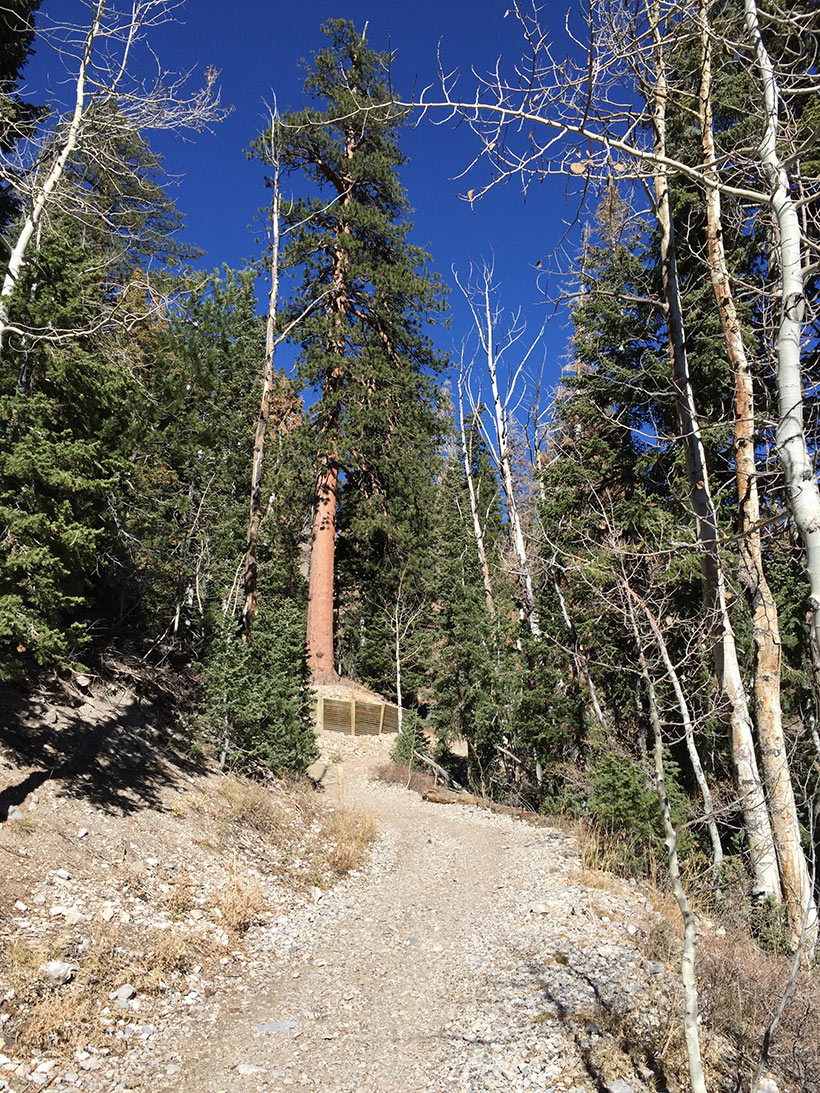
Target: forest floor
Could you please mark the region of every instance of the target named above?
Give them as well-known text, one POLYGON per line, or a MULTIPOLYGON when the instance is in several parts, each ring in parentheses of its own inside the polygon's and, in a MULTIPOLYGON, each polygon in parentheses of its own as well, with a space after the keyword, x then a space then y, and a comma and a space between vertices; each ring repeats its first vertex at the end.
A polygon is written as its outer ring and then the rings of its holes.
POLYGON ((523 1090, 563 1093, 631 1093, 675 1088, 680 1067, 675 957, 652 952, 652 938, 669 930, 638 886, 583 868, 572 835, 474 807, 430 804, 409 789, 376 778, 394 739, 321 734, 320 792, 281 789, 272 813, 264 800, 272 795, 188 757, 149 726, 141 703, 75 694, 70 710, 53 703, 9 713, 0 776, 2 879, 0 891, 0 1090, 79 1089, 101 1093, 148 1089, 198 1093, 298 1089, 356 1093, 523 1090), (80 770, 61 765, 58 737, 88 733, 87 764, 80 770), (115 721, 120 750, 94 748, 93 741, 111 732, 115 721), (377 834, 362 861, 369 825, 372 816, 377 834), (27 729, 26 718, 38 718, 40 738, 27 729))

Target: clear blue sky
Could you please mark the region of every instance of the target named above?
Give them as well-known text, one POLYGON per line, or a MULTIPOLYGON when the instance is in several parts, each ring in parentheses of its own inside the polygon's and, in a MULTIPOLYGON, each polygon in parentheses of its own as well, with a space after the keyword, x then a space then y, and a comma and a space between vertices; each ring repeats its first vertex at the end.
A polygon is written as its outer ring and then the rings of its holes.
MULTIPOLYGON (((187 222, 186 237, 207 251, 202 264, 240 266, 254 254, 252 218, 266 199, 261 164, 248 162, 244 152, 264 124, 265 104, 275 92, 281 110, 301 105, 302 59, 323 46, 320 24, 329 17, 351 18, 359 28, 368 22, 368 40, 373 48, 396 50, 393 79, 401 94, 435 81, 437 48, 447 68, 460 68, 465 92, 475 86, 469 67, 482 71, 491 68, 500 54, 509 69, 518 57, 521 39, 515 18, 504 18, 506 0, 388 0, 379 4, 350 0, 344 4, 271 0, 188 0, 178 10, 180 22, 159 29, 150 40, 165 67, 200 74, 208 64, 220 70, 223 101, 234 106, 230 116, 212 131, 186 140, 162 136, 151 141, 163 153, 168 172, 180 178, 173 195, 187 222)), ((478 147, 467 129, 425 122, 405 133, 404 146, 411 159, 402 176, 415 212, 414 241, 428 249, 436 269, 449 281, 451 264, 464 273, 469 263, 494 258, 503 301, 511 308, 521 306, 535 330, 546 312, 534 264, 547 258, 563 232, 562 221, 574 215, 574 202, 565 198, 563 181, 555 178, 530 190, 525 204, 516 182, 495 190, 472 209, 457 195, 486 180, 486 175, 456 181, 478 147)), ((66 92, 59 85, 60 68, 44 49, 31 61, 27 75, 32 93, 48 85, 54 98, 66 92)), ((566 350, 566 316, 557 315, 547 334, 548 365, 545 379, 555 383, 566 350)), ((459 344, 470 323, 458 293, 452 294, 452 328, 437 339, 445 350, 459 344)), ((58 19, 79 8, 77 0, 43 0, 42 11, 58 19)), ((567 1, 544 10, 561 40, 567 1)))

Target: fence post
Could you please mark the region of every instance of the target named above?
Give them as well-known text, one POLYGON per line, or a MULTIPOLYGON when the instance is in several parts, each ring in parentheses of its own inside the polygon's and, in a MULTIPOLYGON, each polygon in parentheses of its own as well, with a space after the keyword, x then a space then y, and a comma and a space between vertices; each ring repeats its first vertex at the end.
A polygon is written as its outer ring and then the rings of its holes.
POLYGON ((317 699, 317 726, 319 730, 324 730, 324 696, 320 694, 317 699))
POLYGON ((380 713, 379 726, 378 735, 381 736, 383 731, 384 716, 386 707, 386 703, 382 703, 380 713))
POLYGON ((351 699, 350 706, 350 727, 352 736, 356 736, 356 704, 355 699, 351 699))

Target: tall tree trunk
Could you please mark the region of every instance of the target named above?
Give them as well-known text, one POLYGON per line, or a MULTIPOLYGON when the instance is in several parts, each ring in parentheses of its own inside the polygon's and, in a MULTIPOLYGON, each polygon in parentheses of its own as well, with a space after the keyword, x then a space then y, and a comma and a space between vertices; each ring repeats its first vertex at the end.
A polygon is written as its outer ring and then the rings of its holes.
POLYGON ((262 483, 265 441, 267 433, 274 376, 275 326, 278 301, 279 279, 280 208, 279 176, 280 166, 277 145, 275 116, 271 121, 271 145, 270 152, 274 171, 272 181, 273 193, 271 205, 271 234, 270 287, 266 328, 265 355, 259 413, 256 426, 252 462, 252 474, 249 523, 243 575, 244 599, 241 621, 241 634, 243 642, 248 643, 257 612, 258 596, 258 565, 257 560, 259 533, 262 516, 262 483))
POLYGON ((804 549, 810 586, 811 642, 820 651, 820 492, 804 428, 800 341, 805 310, 802 240, 798 211, 792 195, 788 172, 778 149, 780 130, 779 106, 780 94, 774 68, 762 38, 755 0, 744 0, 745 24, 763 94, 765 126, 759 156, 771 193, 770 202, 775 218, 778 234, 781 312, 776 344, 779 417, 776 436, 778 456, 783 467, 793 519, 804 549))
POLYGON ((484 326, 479 326, 479 332, 486 354, 492 394, 492 409, 501 482, 506 505, 510 539, 518 571, 517 576, 523 593, 525 613, 531 634, 536 639, 541 637, 540 623, 535 600, 534 584, 513 477, 508 414, 508 402, 515 380, 511 384, 506 399, 502 398, 499 386, 494 324, 491 300, 490 271, 485 269, 483 292, 484 316, 484 326))
MULTIPOLYGON (((332 453, 318 475, 314 504, 314 513, 310 560, 309 595, 307 613, 307 660, 313 683, 336 681, 334 606, 337 495, 340 469, 338 462, 338 410, 334 409, 319 427, 322 436, 332 453)), ((336 242, 332 278, 334 298, 332 305, 335 315, 335 330, 329 339, 332 350, 340 360, 345 356, 347 314, 350 304, 347 279, 349 262, 345 248, 336 242)), ((351 203, 353 179, 348 176, 338 179, 339 203, 343 211, 351 203)), ((356 133, 348 129, 345 142, 345 160, 352 161, 356 147, 356 133)), ((331 391, 340 379, 340 369, 332 369, 325 379, 325 394, 331 391)), ((342 211, 338 232, 343 235, 351 231, 342 211)))
MULTIPOLYGON (((817 934, 817 915, 809 872, 803 849, 783 727, 780 687, 781 677, 781 647, 777 606, 765 576, 759 526, 760 510, 754 436, 754 396, 752 375, 728 270, 723 239, 720 190, 716 184, 704 188, 707 229, 708 263, 729 362, 735 377, 735 468, 738 498, 740 542, 740 573, 752 610, 756 660, 754 683, 756 724, 782 886, 791 946, 796 947, 807 924, 817 934)), ((700 116, 705 178, 712 183, 717 181, 712 105, 712 56, 706 4, 701 0, 701 57, 700 116)))
POLYGON ((668 88, 660 25, 656 14, 651 18, 656 61, 651 101, 655 139, 654 183, 656 214, 660 230, 661 257, 667 327, 678 420, 684 446, 690 493, 701 550, 706 609, 715 631, 714 656, 718 684, 728 704, 731 729, 731 749, 753 874, 758 892, 780 901, 781 893, 772 831, 756 760, 751 719, 738 660, 735 638, 726 600, 725 578, 719 549, 717 515, 710 488, 709 473, 690 376, 676 256, 675 239, 666 162, 666 107, 668 88))
POLYGON ((464 395, 463 391, 464 377, 463 369, 460 369, 458 380, 458 402, 460 434, 463 462, 468 489, 473 529, 484 589, 486 606, 491 619, 495 619, 495 605, 492 585, 486 553, 483 528, 478 510, 477 498, 466 434, 464 414, 464 395))
POLYGON ((338 466, 330 464, 320 472, 317 483, 310 562, 307 632, 308 665, 313 683, 326 683, 336 680, 334 649, 334 589, 338 466))

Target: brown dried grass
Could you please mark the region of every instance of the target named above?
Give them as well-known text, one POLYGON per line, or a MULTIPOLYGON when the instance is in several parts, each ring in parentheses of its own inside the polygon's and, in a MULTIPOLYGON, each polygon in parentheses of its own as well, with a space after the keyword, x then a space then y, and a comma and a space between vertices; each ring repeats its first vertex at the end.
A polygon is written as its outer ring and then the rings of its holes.
MULTIPOLYGON (((792 968, 792 957, 763 952, 743 930, 732 929, 723 934, 705 934, 700 941, 696 963, 702 1019, 709 1031, 729 1041, 736 1056, 736 1069, 749 1075, 757 1065, 767 1030, 781 1002, 792 968)), ((798 1089, 820 1089, 820 976, 816 968, 799 970, 782 1017, 771 1041, 768 1068, 784 1077, 798 1089)))
POLYGON ((375 771, 377 779, 389 784, 397 784, 421 794, 432 788, 436 785, 436 779, 426 772, 414 771, 406 765, 391 761, 381 765, 375 771))
POLYGON ((328 848, 325 855, 326 864, 335 875, 342 876, 362 866, 366 858, 370 846, 376 836, 377 830, 374 820, 368 815, 358 810, 342 809, 329 814, 323 826, 322 837, 328 848))

